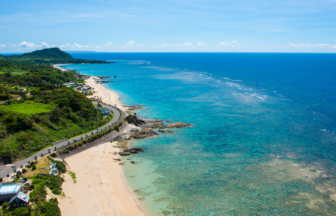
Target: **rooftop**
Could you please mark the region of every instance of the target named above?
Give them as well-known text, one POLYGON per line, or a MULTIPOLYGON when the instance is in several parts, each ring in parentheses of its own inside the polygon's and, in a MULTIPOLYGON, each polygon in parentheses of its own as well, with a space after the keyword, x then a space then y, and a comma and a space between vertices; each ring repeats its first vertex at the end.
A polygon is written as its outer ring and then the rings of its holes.
POLYGON ((16 184, 14 185, 4 185, 0 186, 0 194, 12 193, 16 193, 16 192, 20 191, 21 186, 16 184))
POLYGON ((27 203, 29 202, 30 197, 21 192, 20 192, 14 196, 9 202, 8 204, 9 204, 15 200, 17 198, 27 203))

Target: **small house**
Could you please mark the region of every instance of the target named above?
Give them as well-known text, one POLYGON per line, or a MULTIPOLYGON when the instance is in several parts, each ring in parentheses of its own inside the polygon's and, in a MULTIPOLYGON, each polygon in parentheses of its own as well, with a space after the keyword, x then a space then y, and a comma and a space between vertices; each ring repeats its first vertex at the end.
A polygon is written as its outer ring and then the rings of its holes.
POLYGON ((96 109, 99 109, 97 110, 101 112, 103 116, 108 115, 109 115, 109 110, 107 108, 103 107, 99 107, 96 109))
POLYGON ((23 207, 27 207, 29 202, 30 197, 21 192, 18 193, 10 200, 8 204, 10 207, 11 208, 23 207))

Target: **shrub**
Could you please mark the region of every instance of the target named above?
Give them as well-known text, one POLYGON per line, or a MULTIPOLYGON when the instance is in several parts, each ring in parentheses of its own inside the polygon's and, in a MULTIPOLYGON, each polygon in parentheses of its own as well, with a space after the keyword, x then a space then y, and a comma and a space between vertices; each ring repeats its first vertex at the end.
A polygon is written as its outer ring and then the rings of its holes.
POLYGON ((58 195, 62 194, 61 193, 61 190, 57 189, 59 188, 54 188, 53 190, 52 188, 52 193, 58 195))
POLYGON ((58 206, 58 202, 56 198, 52 198, 54 199, 50 199, 49 202, 45 201, 42 202, 40 206, 39 204, 36 210, 37 212, 41 212, 42 214, 40 215, 49 216, 61 216, 61 214, 60 210, 58 206))
POLYGON ((57 168, 59 172, 64 173, 66 172, 66 168, 64 163, 60 161, 55 161, 56 165, 56 169, 57 168))
POLYGON ((32 190, 36 187, 32 184, 28 186, 28 190, 32 190))
POLYGON ((36 165, 34 163, 32 166, 32 171, 35 170, 36 170, 36 165))
POLYGON ((22 168, 22 173, 28 172, 26 171, 28 170, 24 168, 23 170, 22 168))

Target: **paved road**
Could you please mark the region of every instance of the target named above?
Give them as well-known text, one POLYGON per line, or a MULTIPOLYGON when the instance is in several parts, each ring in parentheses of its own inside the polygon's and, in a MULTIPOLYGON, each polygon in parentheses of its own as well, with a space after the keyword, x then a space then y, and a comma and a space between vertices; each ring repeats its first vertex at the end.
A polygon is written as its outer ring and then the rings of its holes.
MULTIPOLYGON (((61 142, 50 147, 40 151, 31 156, 28 157, 16 163, 15 164, 17 168, 20 168, 21 164, 23 166, 29 162, 27 161, 31 161, 35 160, 35 156, 40 157, 42 153, 44 155, 55 151, 55 146, 57 150, 58 149, 64 146, 69 145, 68 142, 70 142, 70 145, 80 141, 82 138, 84 139, 91 136, 101 132, 115 125, 120 123, 126 115, 124 112, 117 108, 113 106, 112 106, 102 103, 103 105, 113 112, 114 116, 114 117, 111 121, 104 125, 98 128, 100 129, 92 132, 89 132, 85 134, 74 137, 66 141, 61 142)), ((0 172, 0 178, 3 178, 7 176, 7 174, 8 174, 12 173, 12 169, 11 166, 7 166, 9 167, 4 169, 0 172)))

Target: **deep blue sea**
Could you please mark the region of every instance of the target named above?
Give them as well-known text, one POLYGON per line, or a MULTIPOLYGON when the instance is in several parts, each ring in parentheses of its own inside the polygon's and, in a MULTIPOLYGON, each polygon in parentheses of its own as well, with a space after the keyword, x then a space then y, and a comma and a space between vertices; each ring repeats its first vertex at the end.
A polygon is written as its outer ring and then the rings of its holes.
POLYGON ((104 86, 117 92, 120 96, 120 102, 127 105, 144 104, 144 109, 136 112, 140 117, 150 119, 170 119, 174 122, 192 123, 191 128, 175 129, 176 134, 161 134, 157 137, 149 139, 132 141, 132 146, 145 148, 145 152, 130 157, 139 163, 133 166, 128 159, 123 167, 127 182, 148 215, 283 215, 335 215, 336 207, 336 54, 220 53, 77 53, 71 55, 77 58, 117 61, 115 64, 87 65, 67 65, 66 67, 87 75, 102 76, 118 76, 109 80, 115 81, 104 86))

